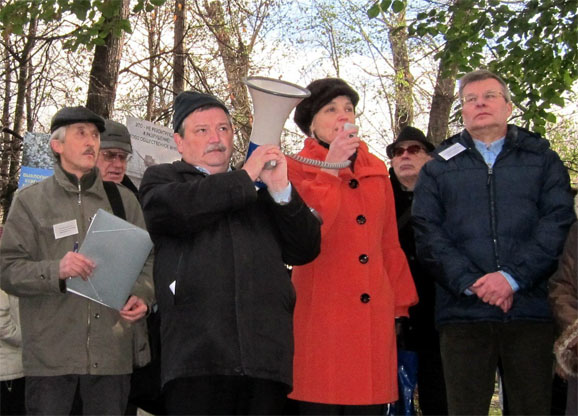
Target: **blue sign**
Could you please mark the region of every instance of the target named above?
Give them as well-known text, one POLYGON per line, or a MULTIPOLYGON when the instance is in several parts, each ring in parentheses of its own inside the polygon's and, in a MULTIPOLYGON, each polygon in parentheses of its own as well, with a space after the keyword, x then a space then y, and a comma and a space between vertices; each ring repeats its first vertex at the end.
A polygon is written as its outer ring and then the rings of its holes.
POLYGON ((49 169, 35 168, 27 166, 22 166, 18 186, 19 189, 30 184, 42 181, 42 180, 53 175, 53 170, 49 169))

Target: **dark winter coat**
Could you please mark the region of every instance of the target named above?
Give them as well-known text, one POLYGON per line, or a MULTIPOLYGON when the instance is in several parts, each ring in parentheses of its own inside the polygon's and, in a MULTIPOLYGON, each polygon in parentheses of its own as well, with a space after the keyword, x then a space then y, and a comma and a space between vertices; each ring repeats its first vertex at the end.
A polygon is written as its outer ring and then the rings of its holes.
POLYGON ((163 384, 175 378, 211 375, 243 375, 276 381, 292 386, 293 329, 292 319, 295 302, 295 293, 285 264, 303 264, 314 259, 320 251, 320 223, 294 190, 288 205, 276 204, 265 189, 256 192, 254 184, 244 170, 208 175, 182 161, 150 167, 145 173, 140 190, 147 226, 155 245, 154 277, 161 317, 162 373, 163 384), (174 295, 170 288, 174 281, 174 295))
POLYGON ((439 325, 473 321, 552 320, 547 298, 547 280, 554 271, 570 226, 575 218, 568 174, 558 155, 550 149, 548 141, 536 134, 510 124, 503 148, 492 168, 488 167, 467 131, 447 139, 433 154, 434 158, 422 168, 414 193, 413 216, 418 254, 437 279, 436 318, 439 325), (483 302, 474 295, 468 296, 463 292, 483 275, 499 270, 510 273, 521 287, 514 295, 512 308, 505 314, 500 308, 483 302), (467 149, 446 161, 438 154, 456 143, 461 144, 467 149))
POLYGON ((405 190, 402 186, 394 172, 393 168, 389 168, 390 178, 394 195, 398 228, 398 233, 400 244, 406 256, 419 298, 418 304, 409 308, 409 320, 407 329, 404 324, 401 343, 398 337, 398 343, 406 349, 413 350, 439 350, 439 343, 438 334, 435 328, 434 310, 435 304, 435 280, 426 267, 418 260, 411 218, 411 208, 413 200, 413 191, 405 190))

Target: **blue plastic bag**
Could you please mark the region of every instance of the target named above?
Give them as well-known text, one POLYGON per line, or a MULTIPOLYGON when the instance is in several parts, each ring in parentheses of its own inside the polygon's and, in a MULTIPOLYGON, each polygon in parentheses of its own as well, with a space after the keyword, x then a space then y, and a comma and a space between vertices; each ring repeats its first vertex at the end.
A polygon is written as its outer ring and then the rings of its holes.
POLYGON ((397 402, 390 404, 386 407, 386 416, 411 416, 416 414, 414 403, 414 393, 417 382, 418 360, 417 353, 413 351, 398 349, 398 382, 399 398, 397 402))

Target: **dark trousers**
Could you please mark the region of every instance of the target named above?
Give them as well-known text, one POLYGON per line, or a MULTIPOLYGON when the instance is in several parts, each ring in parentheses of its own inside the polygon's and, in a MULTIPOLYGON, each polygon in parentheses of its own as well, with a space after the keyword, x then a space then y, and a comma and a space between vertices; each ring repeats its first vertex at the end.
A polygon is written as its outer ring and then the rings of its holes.
POLYGON ((167 414, 176 415, 263 415, 272 414, 277 415, 282 413, 289 389, 285 384, 269 380, 259 379, 243 376, 201 376, 195 377, 174 379, 166 384, 163 391, 165 400, 165 409, 167 414))
POLYGON ((494 391, 495 378, 498 361, 502 363, 504 388, 507 392, 509 413, 517 415, 544 415, 550 412, 553 360, 552 350, 554 337, 553 323, 522 321, 505 323, 488 322, 464 324, 452 324, 441 327, 440 334, 440 345, 446 384, 449 415, 475 415, 488 414, 490 402, 494 391))
POLYGON ((568 380, 568 389, 567 396, 566 415, 574 415, 578 414, 578 379, 575 377, 570 377, 568 380))
POLYGON ((17 379, 0 381, 0 415, 25 415, 25 378, 19 378, 17 379))
POLYGON ((130 383, 130 375, 99 376, 93 375, 64 375, 62 376, 32 377, 26 377, 26 407, 28 415, 68 415, 71 411, 77 389, 82 403, 82 414, 87 415, 123 415, 127 405, 130 383))
POLYGON ((383 415, 385 411, 385 404, 381 405, 342 405, 318 403, 292 400, 291 414, 306 415, 345 415, 350 416, 373 415, 383 415))
POLYGON ((419 407, 423 415, 447 415, 448 411, 443 369, 440 351, 438 348, 429 350, 418 350, 418 364, 417 385, 419 400, 419 407))

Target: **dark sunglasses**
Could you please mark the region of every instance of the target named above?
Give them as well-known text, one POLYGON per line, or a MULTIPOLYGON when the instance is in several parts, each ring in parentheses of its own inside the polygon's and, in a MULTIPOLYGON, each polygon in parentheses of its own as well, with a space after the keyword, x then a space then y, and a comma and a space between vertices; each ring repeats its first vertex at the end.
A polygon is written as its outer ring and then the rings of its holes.
POLYGON ((415 144, 417 145, 411 145, 406 148, 402 147, 397 147, 392 150, 391 154, 392 154, 391 158, 395 157, 399 157, 403 155, 407 150, 408 154, 413 155, 417 154, 422 151, 426 151, 425 150, 422 146, 415 144))
POLYGON ((105 150, 100 152, 101 155, 105 161, 110 162, 118 158, 119 161, 122 162, 126 161, 129 155, 129 153, 108 151, 105 150))

